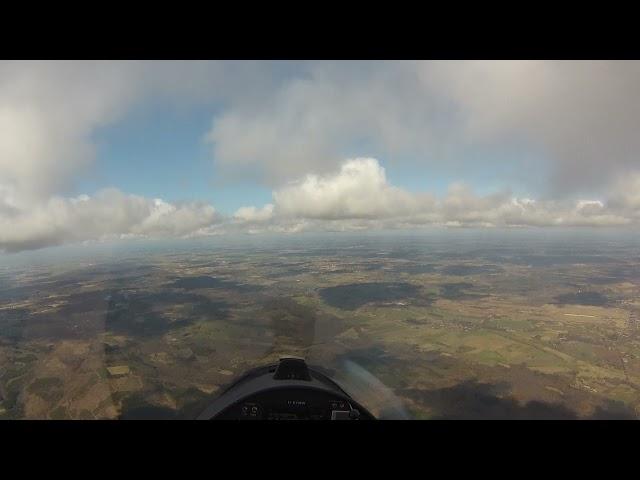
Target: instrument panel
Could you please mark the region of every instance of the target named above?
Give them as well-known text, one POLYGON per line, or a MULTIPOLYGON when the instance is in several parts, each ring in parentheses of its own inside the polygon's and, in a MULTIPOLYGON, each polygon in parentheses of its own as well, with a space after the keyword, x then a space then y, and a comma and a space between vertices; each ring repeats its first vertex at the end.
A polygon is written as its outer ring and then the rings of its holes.
POLYGON ((282 388, 260 392, 230 406, 218 415, 217 419, 228 420, 350 420, 359 419, 361 414, 347 399, 319 390, 304 388, 282 388))

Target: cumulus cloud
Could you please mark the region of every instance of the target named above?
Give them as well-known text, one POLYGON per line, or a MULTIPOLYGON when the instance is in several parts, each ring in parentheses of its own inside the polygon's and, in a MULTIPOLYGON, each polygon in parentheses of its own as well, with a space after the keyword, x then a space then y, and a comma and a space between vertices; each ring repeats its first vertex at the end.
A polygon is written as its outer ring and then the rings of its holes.
POLYGON ((45 199, 64 188, 69 179, 87 167, 94 155, 89 136, 93 129, 113 118, 129 99, 131 72, 123 70, 116 65, 96 64, 94 68, 79 68, 65 62, 0 62, 0 185, 5 189, 11 188, 15 203, 45 199))
POLYGON ((345 162, 337 173, 324 176, 308 175, 301 181, 292 184, 274 192, 273 197, 279 215, 329 220, 345 218, 351 219, 396 217, 418 212, 430 202, 431 198, 427 196, 417 197, 391 185, 387 182, 385 170, 380 166, 377 160, 370 158, 356 158, 345 162))
POLYGON ((640 62, 630 61, 437 61, 433 62, 318 62, 307 64, 305 70, 278 83, 267 98, 224 111, 215 121, 208 137, 213 144, 215 156, 220 166, 264 171, 277 184, 278 180, 296 178, 310 171, 325 173, 334 169, 345 155, 352 151, 354 139, 371 151, 394 161, 407 160, 431 169, 442 166, 444 162, 468 162, 494 169, 500 166, 489 154, 461 160, 464 149, 482 148, 500 150, 510 145, 512 159, 535 169, 553 196, 589 191, 603 187, 617 175, 640 170, 640 137, 636 132, 640 119, 640 62), (539 158, 538 163, 525 162, 525 154, 539 158))
MULTIPOLYGON (((615 189, 608 200, 550 201, 519 198, 506 191, 485 195, 478 195, 469 186, 459 183, 451 185, 446 195, 439 198, 427 193, 411 193, 390 184, 383 168, 375 158, 357 158, 345 161, 337 172, 324 175, 309 175, 273 193, 274 203, 268 205, 270 222, 264 229, 279 231, 323 230, 356 230, 368 228, 413 228, 430 225, 453 227, 538 227, 561 226, 625 226, 639 221, 640 205, 634 195, 637 190, 623 190, 632 194, 625 196, 615 189)), ((252 207, 240 210, 251 213, 259 211, 252 207)), ((237 219, 249 221, 252 215, 243 218, 236 214, 237 219)), ((633 181, 640 182, 640 177, 633 181)))
POLYGON ((216 160, 220 167, 230 170, 242 169, 261 172, 275 184, 301 176, 311 171, 325 173, 337 167, 356 139, 368 142, 387 157, 391 154, 415 150, 416 145, 427 146, 443 131, 437 128, 434 107, 438 101, 437 97, 428 98, 422 93, 424 89, 414 67, 404 62, 314 62, 305 64, 302 70, 278 83, 270 94, 263 99, 227 109, 216 118, 207 138, 212 143, 216 160))
POLYGON ((252 207, 242 207, 236 211, 233 218, 241 222, 254 223, 259 223, 266 222, 272 219, 273 215, 274 205, 272 204, 268 204, 260 208, 252 207))
POLYGON ((610 206, 625 212, 629 215, 640 215, 640 174, 634 174, 618 180, 614 185, 613 193, 609 201, 610 206))
POLYGON ((470 142, 498 143, 519 140, 525 147, 536 149, 547 159, 549 172, 548 180, 555 193, 588 189, 603 186, 621 173, 640 169, 640 159, 637 153, 640 145, 636 127, 640 118, 640 61, 471 61, 467 62, 442 62, 435 70, 422 63, 421 68, 426 82, 454 100, 458 107, 464 135, 470 142))
MULTIPOLYGON (((114 121, 135 105, 152 97, 181 105, 210 103, 221 107, 205 137, 211 143, 217 167, 249 173, 262 172, 276 185, 311 172, 328 173, 358 146, 391 161, 411 161, 430 169, 461 157, 461 149, 481 147, 503 149, 505 144, 515 144, 514 157, 521 151, 535 152, 541 160, 536 166, 557 194, 601 187, 617 175, 640 169, 638 125, 640 121, 640 61, 444 61, 420 62, 0 62, 0 182, 19 186, 20 195, 45 197, 60 190, 92 162, 92 135, 97 128, 114 121)), ((491 154, 465 161, 496 167, 491 154)))
POLYGON ((13 206, 3 214, 2 205, 7 205, 0 196, 0 250, 11 251, 40 248, 64 243, 134 236, 155 237, 177 237, 194 235, 218 221, 219 217, 213 207, 203 203, 171 204, 158 199, 149 199, 134 195, 127 195, 115 189, 105 189, 90 197, 86 195, 70 198, 55 196, 42 203, 23 210, 13 206))
POLYGON ((16 187, 15 194, 27 200, 42 199, 62 191, 92 164, 94 146, 91 139, 96 129, 115 121, 136 105, 151 98, 179 105, 209 104, 217 107, 210 131, 203 136, 212 146, 216 168, 251 175, 263 174, 275 187, 311 172, 323 174, 331 171, 355 151, 369 152, 393 162, 411 162, 429 172, 451 163, 463 169, 466 164, 489 168, 501 167, 490 153, 466 158, 462 152, 479 148, 502 151, 509 144, 513 163, 531 154, 540 160, 532 166, 554 196, 588 192, 603 187, 614 178, 640 171, 640 137, 635 133, 640 122, 640 61, 509 61, 275 62, 0 62, 0 185, 16 187))
POLYGON ((0 189, 11 189, 15 201, 23 203, 44 201, 52 195, 70 191, 73 181, 87 173, 94 160, 93 134, 100 128, 115 122, 133 108, 147 101, 161 101, 182 108, 192 106, 215 105, 237 96, 239 100, 232 103, 238 108, 245 102, 251 102, 255 95, 264 95, 264 90, 272 87, 278 76, 274 65, 253 62, 119 61, 6 61, 0 63, 0 189))
MULTIPOLYGON (((125 62, 9 61, 0 63, 0 250, 10 251, 41 247, 65 242, 98 239, 110 235, 181 236, 210 225, 215 215, 212 207, 198 203, 174 205, 161 201, 124 194, 116 190, 105 190, 93 196, 72 197, 74 182, 89 173, 94 160, 94 135, 97 130, 116 121, 137 105, 149 100, 173 103, 178 107, 220 102, 241 90, 258 95, 275 81, 273 66, 256 63, 202 62, 125 62)), ((246 102, 251 100, 252 94, 245 94, 246 102)))
POLYGON ((348 159, 335 171, 324 175, 310 174, 273 192, 273 202, 260 207, 250 206, 240 208, 230 218, 220 214, 209 204, 197 202, 178 204, 123 193, 116 189, 105 189, 92 196, 83 195, 70 198, 54 196, 43 202, 25 208, 14 202, 10 189, 0 189, 0 250, 17 251, 79 241, 135 237, 185 237, 239 233, 331 231, 354 231, 370 229, 413 229, 431 226, 452 227, 544 227, 578 226, 601 227, 640 225, 639 175, 614 184, 605 200, 585 199, 574 201, 538 200, 514 196, 508 190, 480 196, 470 186, 460 183, 452 184, 445 195, 440 197, 427 193, 412 193, 390 184, 384 168, 373 158, 348 159))

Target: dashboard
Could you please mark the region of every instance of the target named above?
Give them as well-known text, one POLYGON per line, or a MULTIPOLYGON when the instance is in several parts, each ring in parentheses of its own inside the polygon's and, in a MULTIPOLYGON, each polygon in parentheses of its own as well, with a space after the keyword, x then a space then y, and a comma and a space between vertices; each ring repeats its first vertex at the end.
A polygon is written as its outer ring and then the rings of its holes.
POLYGON ((346 399, 322 390, 317 390, 310 388, 293 387, 291 388, 281 388, 260 392, 245 398, 241 401, 234 404, 220 413, 216 418, 223 420, 332 420, 343 419, 347 420, 359 418, 360 412, 346 399))
POLYGON ((309 369, 304 360, 293 357, 281 358, 279 364, 262 367, 252 370, 236 381, 223 392, 198 418, 206 420, 239 420, 243 421, 260 420, 372 420, 376 418, 353 399, 332 380, 325 375, 313 369, 309 369))

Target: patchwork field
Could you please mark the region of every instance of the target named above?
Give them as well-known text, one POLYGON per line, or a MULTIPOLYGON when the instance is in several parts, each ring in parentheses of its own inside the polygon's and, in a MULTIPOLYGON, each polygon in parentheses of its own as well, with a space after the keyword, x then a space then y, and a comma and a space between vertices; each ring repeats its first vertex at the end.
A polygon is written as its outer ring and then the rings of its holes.
POLYGON ((524 241, 519 237, 499 247, 488 241, 409 237, 343 237, 329 242, 325 239, 275 241, 271 244, 203 245, 188 249, 174 248, 36 265, 2 267, 3 288, 0 298, 0 418, 194 418, 224 386, 251 367, 277 360, 281 354, 301 355, 327 372, 383 418, 637 418, 640 414, 640 251, 634 243, 578 243, 564 239, 524 241))

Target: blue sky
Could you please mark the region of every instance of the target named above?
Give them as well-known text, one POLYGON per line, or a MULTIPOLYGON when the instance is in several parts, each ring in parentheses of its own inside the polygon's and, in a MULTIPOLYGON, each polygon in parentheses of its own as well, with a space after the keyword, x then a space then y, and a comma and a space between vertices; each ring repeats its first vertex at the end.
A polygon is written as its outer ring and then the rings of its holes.
POLYGON ((173 202, 192 201, 207 201, 223 212, 231 213, 243 205, 269 203, 272 190, 254 181, 237 179, 232 182, 217 175, 211 146, 203 140, 210 127, 216 112, 211 106, 183 108, 155 103, 132 110, 128 115, 112 125, 98 129, 95 134, 96 151, 97 159, 91 170, 78 183, 76 193, 91 194, 101 188, 116 187, 129 193, 173 202))

